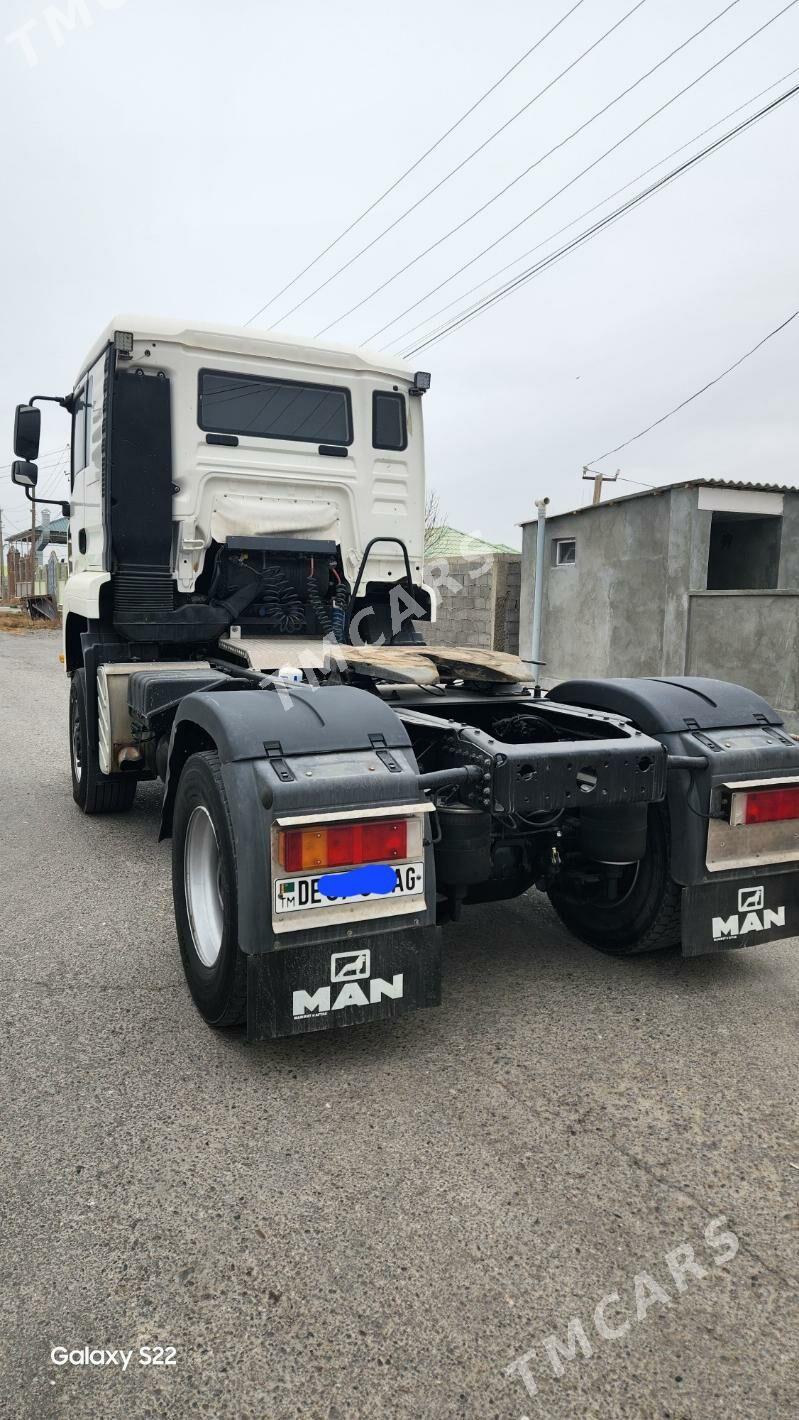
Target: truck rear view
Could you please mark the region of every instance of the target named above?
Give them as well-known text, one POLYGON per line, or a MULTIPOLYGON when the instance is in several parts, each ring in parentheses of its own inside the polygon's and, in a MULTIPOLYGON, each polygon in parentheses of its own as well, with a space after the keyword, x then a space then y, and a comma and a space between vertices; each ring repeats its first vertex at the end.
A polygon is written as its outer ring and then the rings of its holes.
MULTIPOLYGON (((440 1000, 440 929, 470 906, 542 890, 571 931, 601 950, 623 955, 674 945, 695 954, 788 936, 798 929, 799 750, 771 707, 747 689, 699 679, 570 682, 541 697, 531 665, 505 653, 436 644, 434 588, 425 584, 422 402, 430 377, 383 356, 243 330, 119 316, 93 345, 70 394, 54 397, 71 416, 70 575, 64 598, 64 657, 71 681, 69 743, 74 801, 87 814, 128 811, 143 780, 164 783, 161 837, 171 837, 175 922, 187 982, 200 1012, 215 1027, 245 1021, 253 1040, 387 1017, 440 1000)), ((35 401, 18 409, 13 477, 35 498, 40 409, 35 401)))

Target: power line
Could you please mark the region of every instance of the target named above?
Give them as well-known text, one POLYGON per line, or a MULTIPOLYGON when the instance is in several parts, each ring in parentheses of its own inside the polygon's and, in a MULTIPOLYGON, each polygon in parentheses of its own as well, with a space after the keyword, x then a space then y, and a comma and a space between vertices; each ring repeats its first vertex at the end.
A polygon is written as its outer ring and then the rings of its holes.
MULTIPOLYGON (((63 447, 52 455, 53 460, 43 472, 48 476, 43 480, 41 487, 37 487, 35 495, 44 498, 48 497, 52 493, 58 493, 57 481, 67 471, 64 465, 64 459, 68 454, 71 442, 68 438, 63 447)), ((37 466, 41 466, 41 458, 37 461, 37 466)), ((49 455, 43 455, 42 459, 52 457, 49 455)))
POLYGON ((643 202, 738 136, 784 102, 799 93, 799 84, 760 110, 631 198, 564 245, 446 323, 404 352, 403 356, 411 356, 448 335, 512 293, 517 288, 531 280, 592 239, 643 202))
MULTIPOLYGON (((790 0, 785 7, 728 51, 695 78, 658 107, 536 207, 434 287, 420 301, 408 307, 395 319, 399 319, 423 300, 428 298, 461 274, 531 220, 583 177, 682 97, 743 48, 797 3, 797 0, 790 0)), ((367 337, 366 344, 395 322, 391 321, 367 337)))
POLYGON ((593 238, 657 192, 671 183, 799 93, 799 84, 797 84, 657 180, 558 249, 544 258, 437 329, 402 353, 404 357, 409 357, 448 335, 480 314, 593 238))
MULTIPOLYGON (((46 459, 62 457, 64 450, 63 446, 61 449, 45 452, 38 456, 36 461, 39 465, 46 459)), ((13 461, 0 465, 0 471, 11 469, 13 461)))
POLYGON ((46 500, 52 498, 62 501, 67 501, 67 497, 66 490, 57 483, 51 481, 36 489, 35 496, 41 500, 46 500))
POLYGON ((493 93, 532 55, 549 36, 554 33, 585 1, 577 0, 563 16, 529 48, 418 158, 377 198, 357 217, 305 267, 252 315, 244 324, 249 325, 282 295, 293 286, 352 231, 377 207, 449 137, 493 93))
POLYGON ((591 465, 618 452, 644 436, 691 403, 727 376, 799 316, 799 308, 773 329, 728 367, 672 409, 642 430, 614 448, 591 460, 591 465))
MULTIPOLYGON (((490 207, 527 176, 548 158, 563 147, 601 117, 682 50, 737 4, 740 0, 732 0, 704 25, 687 38, 641 75, 631 84, 627 86, 582 123, 530 164, 488 199, 448 231, 429 245, 380 284, 354 305, 315 334, 321 335, 359 309, 399 277, 404 274, 426 256, 466 226, 490 207)), ((551 201, 569 186, 575 182, 634 133, 656 114, 653 114, 615 144, 549 199, 551 201)), ((679 93, 661 107, 665 108, 678 97, 679 93)), ((797 0, 789 0, 788 9, 797 0)), ((531 213, 524 221, 528 220, 536 213, 531 213)), ((496 242, 484 250, 491 250, 496 242)), ((382 329, 375 334, 382 333, 382 329)))
MULTIPOLYGON (((681 152, 769 92, 799 71, 799 65, 726 113, 618 188, 506 264, 485 277, 444 305, 400 333, 380 349, 385 350, 392 344, 412 335, 424 326, 472 294, 496 279, 554 239, 573 227, 681 152)), ((383 329, 387 329, 434 293, 430 292, 404 311, 383 329)))
MULTIPOLYGON (((70 441, 68 440, 60 449, 43 453, 36 461, 41 472, 43 460, 54 460, 44 471, 48 476, 34 492, 34 498, 38 497, 47 500, 52 496, 59 497, 58 479, 64 474, 68 472, 68 468, 63 465, 64 458, 69 454, 70 441)), ((10 468, 11 464, 0 466, 0 468, 10 468)), ((19 517, 24 516, 24 510, 20 510, 19 517)), ((67 501, 66 496, 62 501, 67 501)))
MULTIPOLYGON (((281 324, 326 287, 380 241, 449 181, 503 132, 611 35, 647 1, 637 0, 630 10, 617 21, 492 133, 487 138, 365 245, 305 297, 277 319, 277 324, 281 324)), ((728 9, 739 1, 732 0, 728 9)))
POLYGON ((60 481, 68 475, 68 462, 64 462, 65 456, 68 456, 68 443, 62 452, 61 460, 52 468, 47 471, 50 475, 40 491, 40 496, 47 497, 53 495, 57 497, 64 491, 59 486, 60 481))

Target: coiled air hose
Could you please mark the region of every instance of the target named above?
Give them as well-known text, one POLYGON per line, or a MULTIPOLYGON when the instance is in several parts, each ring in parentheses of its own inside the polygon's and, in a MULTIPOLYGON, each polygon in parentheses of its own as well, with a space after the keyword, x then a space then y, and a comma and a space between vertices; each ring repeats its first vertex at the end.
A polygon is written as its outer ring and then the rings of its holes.
POLYGON ((343 643, 346 632, 347 612, 349 602, 349 594, 346 587, 341 583, 336 588, 333 597, 332 620, 334 638, 343 643))
POLYGON ((305 623, 304 607, 301 599, 280 569, 276 567, 268 567, 263 575, 264 588, 262 598, 268 618, 278 631, 285 633, 297 632, 304 629, 305 623))
POLYGON ((332 605, 329 610, 322 596, 315 576, 311 573, 307 580, 307 597, 319 624, 325 634, 332 637, 338 642, 343 642, 346 626, 346 614, 349 598, 347 590, 341 582, 333 592, 332 605))
POLYGON ((323 632, 329 635, 333 634, 333 624, 322 596, 315 576, 311 573, 307 580, 307 599, 323 632))

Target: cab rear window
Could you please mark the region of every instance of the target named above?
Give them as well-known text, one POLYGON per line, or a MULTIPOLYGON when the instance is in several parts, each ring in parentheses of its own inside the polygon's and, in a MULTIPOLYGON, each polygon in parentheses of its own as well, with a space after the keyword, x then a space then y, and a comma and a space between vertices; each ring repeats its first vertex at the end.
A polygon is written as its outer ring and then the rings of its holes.
POLYGON ((407 447, 407 426, 405 398, 402 393, 383 391, 373 391, 373 435, 372 442, 374 449, 403 450, 407 447))
POLYGON ((198 422, 203 430, 280 440, 349 445, 353 440, 350 392, 345 388, 204 370, 199 375, 199 399, 198 422))

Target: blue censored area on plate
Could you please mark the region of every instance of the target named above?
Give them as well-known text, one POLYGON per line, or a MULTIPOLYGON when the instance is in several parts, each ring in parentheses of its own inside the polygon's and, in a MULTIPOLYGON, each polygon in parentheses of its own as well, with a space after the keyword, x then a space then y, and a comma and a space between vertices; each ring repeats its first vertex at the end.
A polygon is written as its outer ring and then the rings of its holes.
POLYGON ((384 910, 383 901, 388 898, 407 897, 424 900, 424 861, 415 861, 393 866, 385 863, 360 865, 350 869, 312 874, 296 874, 274 880, 274 914, 279 917, 308 910, 326 909, 333 910, 357 903, 373 903, 374 912, 378 914, 384 910))
POLYGON ((393 892, 397 886, 397 870, 389 865, 374 864, 361 866, 343 873, 332 873, 321 876, 318 880, 318 891, 324 897, 342 899, 369 894, 386 895, 393 892))

